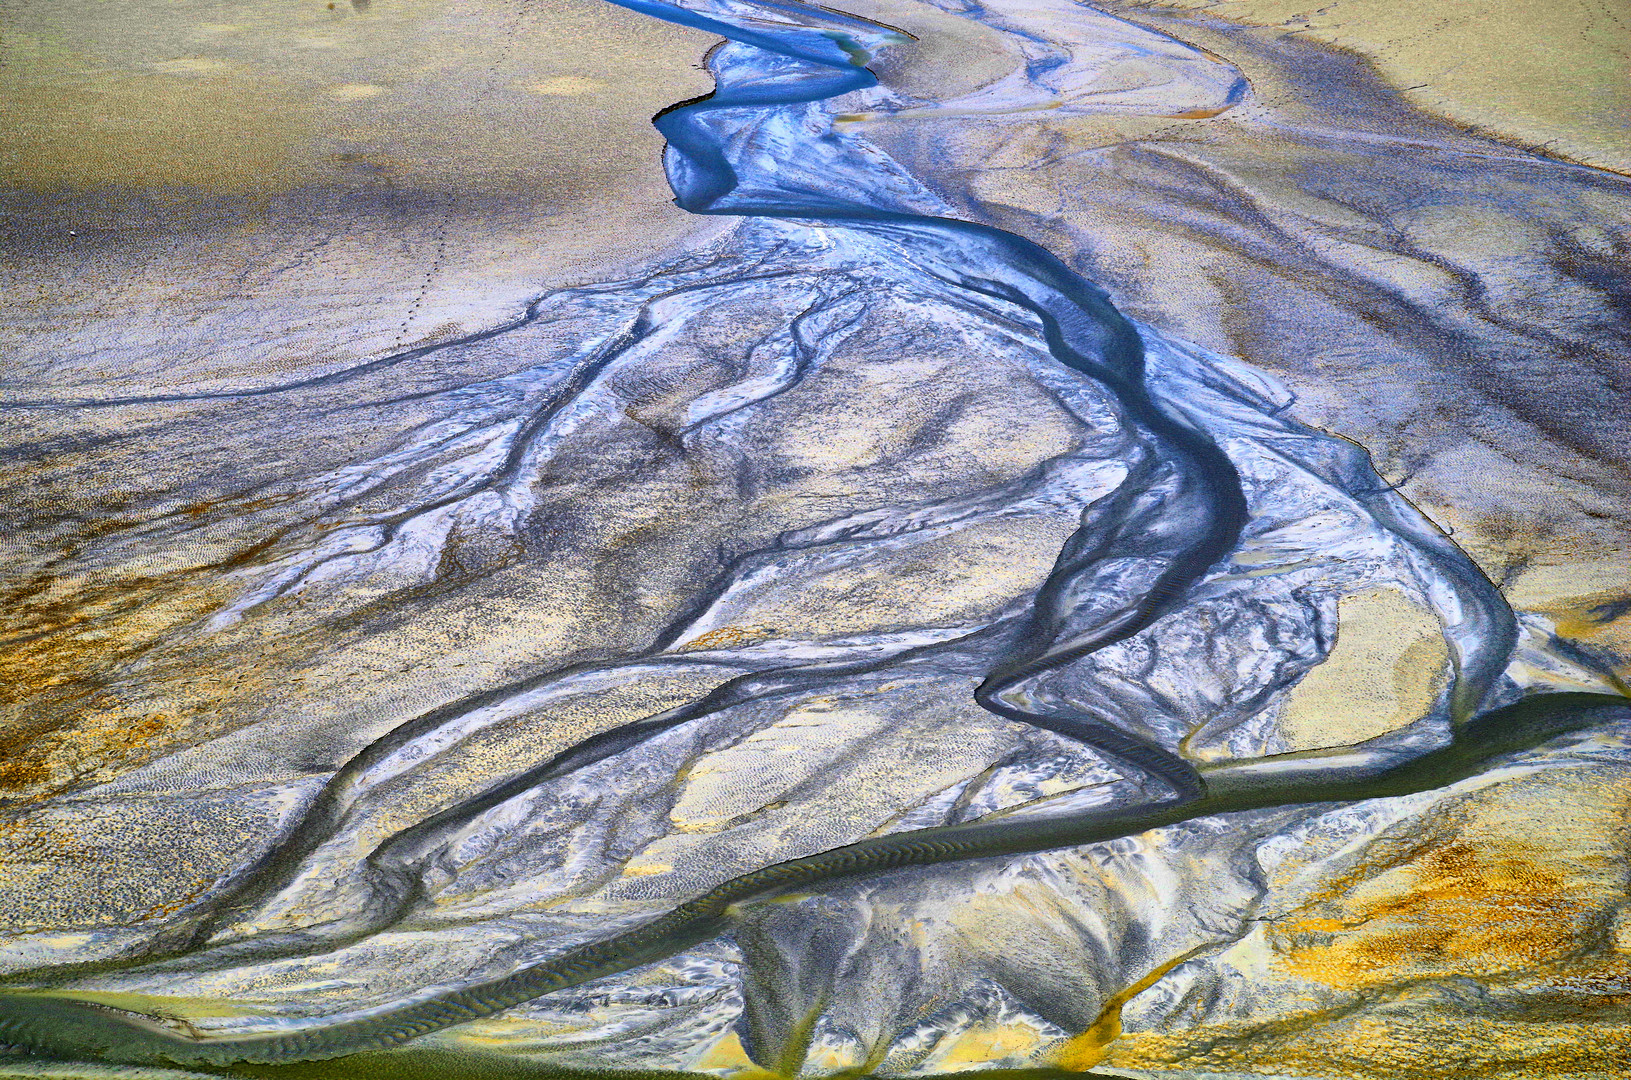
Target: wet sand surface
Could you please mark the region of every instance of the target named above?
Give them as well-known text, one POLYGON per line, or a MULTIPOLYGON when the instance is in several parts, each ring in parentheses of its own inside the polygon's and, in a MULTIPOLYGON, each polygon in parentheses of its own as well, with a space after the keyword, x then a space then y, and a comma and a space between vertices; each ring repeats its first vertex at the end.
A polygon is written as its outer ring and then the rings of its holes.
POLYGON ((1623 74, 1631 55, 1631 23, 1622 7, 1607 0, 1562 0, 1558 2, 1471 0, 1450 4, 1356 0, 1314 5, 1289 0, 1162 0, 1156 4, 1126 5, 1130 11, 1192 12, 1336 46, 1374 63, 1378 74, 1409 106, 1555 156, 1623 173, 1631 169, 1631 140, 1626 133, 1626 117, 1631 114, 1631 88, 1623 74))
MULTIPOLYGON (((433 1076, 658 1070, 738 1077, 908 1075, 1019 1068, 1134 1076, 1430 1077, 1610 1077, 1631 1052, 1625 846, 1631 538, 1626 311, 1631 192, 1617 145, 1614 11, 1569 3, 1527 37, 1534 6, 1200 4, 856 2, 847 12, 707 0, 646 4, 254 3, 16 5, 5 13, 4 272, 5 691, 0 958, 10 985, 173 1019, 167 1030, 272 1039, 486 985, 627 937, 709 890, 856 842, 882 852, 1183 809, 1104 841, 919 858, 911 867, 747 893, 711 929, 607 974, 374 1054, 228 1071, 231 1075, 433 1076), (1520 716, 1442 782, 1344 788, 1468 746, 1520 716), (726 98, 665 114, 668 177, 650 116, 718 81, 726 98), (1287 806, 1252 792, 1322 783, 1341 802, 1287 806)), ((100 1052, 3 1060, 5 1076, 204 1075, 105 1041, 100 1052)), ((0 994, 0 1026, 28 1015, 28 995, 0 994)))
POLYGON ((547 286, 608 278, 698 227, 678 210, 654 163, 662 144, 648 120, 659 108, 708 88, 698 61, 710 38, 586 0, 543 3, 221 3, 202 1, 154 7, 140 3, 11 5, 0 77, 6 120, 0 127, 0 271, 7 300, 0 338, 6 365, 4 400, 91 398, 177 390, 240 389, 329 371, 421 343, 448 340, 513 318, 547 286))

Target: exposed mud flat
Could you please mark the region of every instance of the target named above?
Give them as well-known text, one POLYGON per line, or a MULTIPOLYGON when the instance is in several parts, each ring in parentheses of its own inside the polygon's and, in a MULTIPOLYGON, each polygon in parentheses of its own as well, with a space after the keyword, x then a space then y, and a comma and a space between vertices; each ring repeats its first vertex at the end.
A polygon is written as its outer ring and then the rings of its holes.
POLYGON ((0 73, 0 262, 6 402, 261 387, 342 368, 415 345, 446 341, 516 317, 544 287, 615 277, 700 225, 677 209, 653 161, 662 146, 648 119, 669 102, 707 90, 699 62, 708 37, 586 0, 510 5, 484 2, 244 3, 193 0, 161 6, 131 2, 12 5, 0 73))
MULTIPOLYGON (((179 280, 161 304, 114 254, 93 258, 137 315, 85 313, 95 290, 62 251, 23 239, 31 279, 74 295, 24 327, 8 421, 10 686, 0 956, 14 992, 0 995, 0 1040, 60 1058, 6 1059, 10 1076, 197 1075, 184 1065, 325 1077, 659 1070, 758 1078, 1042 1068, 1136 1076, 1615 1076, 1628 1047, 1625 648, 1622 263, 1628 182, 1414 110, 1365 62, 1305 36, 1143 6, 866 4, 853 14, 717 0, 623 11, 393 8, 314 8, 303 33, 346 55, 266 76, 295 31, 260 12, 255 48, 144 43, 142 77, 326 94, 322 109, 255 104, 280 143, 203 167, 223 129, 171 156, 133 140, 133 190, 197 180, 161 232, 258 191, 271 248, 196 229, 166 263, 124 234, 105 245, 179 280), (338 107, 369 107, 408 157, 404 188, 461 191, 463 231, 385 216, 347 246, 278 261, 320 217, 302 191, 350 214, 374 195, 321 178, 338 107), (434 90, 464 87, 477 58, 504 74, 503 102, 613 96, 597 126, 494 105, 443 165, 434 90), (625 138, 650 93, 664 104, 696 93, 687 58, 715 32, 735 39, 709 57, 720 94, 661 117, 675 207, 625 138), (568 172, 548 213, 524 207, 528 175, 605 152, 604 173, 568 172), (255 306, 218 302, 210 266, 269 273, 255 306), (392 287, 459 325, 409 342, 392 287), (554 142, 502 180, 488 168, 536 121, 554 142), (693 926, 668 914, 737 880, 740 896, 693 926), (431 243, 439 270, 414 287, 399 272, 431 243), (850 844, 858 862, 782 879, 850 844), (199 329, 173 342, 152 329, 182 311, 199 329), (414 85, 430 113, 388 111, 414 85)), ((43 143, 14 182, 57 212, 137 198, 82 190, 112 165, 43 143)), ((177 88, 164 108, 198 117, 217 107, 177 88)), ((61 25, 38 40, 89 52, 61 25)))

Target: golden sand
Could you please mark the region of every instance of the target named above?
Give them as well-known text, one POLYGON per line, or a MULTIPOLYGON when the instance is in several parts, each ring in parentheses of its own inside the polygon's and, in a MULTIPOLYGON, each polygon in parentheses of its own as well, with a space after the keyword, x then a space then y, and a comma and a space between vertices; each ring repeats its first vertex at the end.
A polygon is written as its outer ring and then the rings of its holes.
POLYGON ((1282 708, 1280 727, 1290 750, 1305 750, 1354 744, 1394 730, 1427 714, 1443 685, 1448 654, 1437 618, 1395 590, 1376 588, 1341 598, 1338 635, 1330 655, 1295 687, 1282 708))

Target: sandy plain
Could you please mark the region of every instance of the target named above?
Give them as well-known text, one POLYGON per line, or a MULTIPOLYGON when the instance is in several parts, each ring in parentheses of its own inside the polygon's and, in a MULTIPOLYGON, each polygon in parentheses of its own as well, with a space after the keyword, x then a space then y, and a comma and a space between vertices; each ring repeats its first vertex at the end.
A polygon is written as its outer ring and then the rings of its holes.
POLYGON ((4 253, 6 401, 244 387, 337 369, 391 350, 457 337, 511 318, 548 286, 608 279, 706 224, 675 209, 657 163, 661 142, 648 121, 657 109, 710 87, 699 61, 709 37, 590 0, 519 4, 468 2, 225 3, 202 0, 158 6, 122 1, 96 4, 24 4, 8 7, 0 90, 0 184, 5 198, 0 248, 4 253))
MULTIPOLYGON (((1608 4, 1335 4, 1243 3, 1102 6, 1227 58, 1251 80, 1251 101, 1215 115, 867 119, 857 125, 965 210, 1059 251, 1143 321, 1274 372, 1297 391, 1299 416, 1369 447, 1387 477, 1456 537, 1513 599, 1622 672, 1631 654, 1625 567, 1631 561, 1624 334, 1627 186, 1615 175, 1528 155, 1543 144, 1574 162, 1623 170, 1623 35, 1608 4), (1475 163, 1461 168, 1393 164, 1401 146, 1475 163)), ((270 387, 502 323, 547 287, 614 278, 717 229, 672 207, 649 115, 709 87, 697 61, 713 39, 586 0, 547 5, 374 3, 268 4, 25 6, 7 37, 6 250, 8 401, 270 387)), ((119 777, 175 750, 237 728, 240 759, 261 753, 253 725, 294 702, 337 735, 326 759, 283 764, 318 772, 344 757, 357 738, 513 673, 528 659, 614 651, 640 639, 694 582, 655 575, 615 596, 605 582, 643 560, 683 565, 698 552, 652 535, 709 512, 693 475, 653 468, 642 488, 593 490, 599 474, 585 467, 585 546, 608 554, 424 598, 417 625, 366 608, 285 611, 275 629, 233 631, 205 650, 165 651, 166 636, 231 600, 218 563, 289 525, 278 505, 240 497, 291 467, 266 455, 284 417, 158 402, 119 421, 22 417, 11 508, 46 530, 14 533, 15 721, 6 781, 21 804, 119 777), (203 475, 219 497, 170 497, 203 475), (119 554, 87 571, 73 556, 119 554), (128 548, 95 546, 134 528, 128 548), (141 432, 164 432, 158 461, 141 432), (143 534, 143 520, 184 523, 143 534)), ((1147 1076, 1180 1067, 1293 1075, 1428 1076, 1445 1045, 1513 1076, 1597 1076, 1604 1055, 1624 1054, 1623 778, 1607 769, 1504 782, 1407 821, 1331 881, 1281 876, 1273 917, 1221 962, 1259 978, 1265 1003, 1328 988, 1320 1007, 1177 1030, 1139 994, 1169 968, 1121 988, 1056 1063, 1147 1076), (1465 975, 1485 988, 1460 999, 1442 987, 1465 975)), ((171 812, 123 809, 91 831, 72 802, 18 820, 9 902, 43 925, 75 905, 102 926, 164 916, 228 871, 233 854, 171 812), (74 871, 102 849, 136 853, 138 885, 74 871)), ((1338 648, 1288 705, 1287 729, 1316 745, 1335 720, 1364 734, 1408 718, 1436 693, 1443 649, 1422 612, 1385 591, 1345 600, 1338 648)), ((923 42, 879 63, 884 80, 928 101, 969 94, 1013 66, 1012 47, 947 15, 892 1, 850 8, 917 33, 923 42)), ((722 776, 760 768, 753 754, 807 755, 804 715, 690 776, 670 847, 683 848, 744 809, 722 776)), ((514 737, 565 741, 706 690, 706 678, 560 717, 514 737)), ((976 1069, 1038 1045, 1028 1028, 991 1023, 940 1053, 947 1069, 976 1069)), ((286 448, 315 468, 367 455, 372 413, 336 418, 313 403, 299 421, 333 423, 331 446, 286 448)), ((1030 535, 943 554, 941 573, 978 556, 1030 582, 1046 559, 1030 535)), ((213 823, 258 844, 286 809, 221 803, 213 823)), ((830 623, 833 608, 817 592, 769 612, 777 623, 830 623)), ((1020 891, 958 914, 985 928, 1038 898, 1020 891)), ((670 386, 632 387, 640 420, 661 428, 670 386)), ((739 1045, 722 1044, 697 1067, 756 1075, 739 1045)), ((645 879, 672 869, 660 844, 628 872, 645 879)), ((865 735, 879 724, 842 710, 834 732, 865 735)), ((817 443, 800 448, 813 461, 866 450, 817 443)), ((798 806, 766 824, 768 859, 798 806)), ((876 790, 890 771, 876 761, 855 785, 876 790)), ((996 418, 973 436, 995 446, 996 418)))

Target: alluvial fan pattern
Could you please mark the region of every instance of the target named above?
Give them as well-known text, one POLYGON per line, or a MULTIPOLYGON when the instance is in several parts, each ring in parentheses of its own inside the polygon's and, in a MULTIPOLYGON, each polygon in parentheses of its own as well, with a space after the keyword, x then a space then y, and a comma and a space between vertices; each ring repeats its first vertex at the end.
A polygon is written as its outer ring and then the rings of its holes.
MULTIPOLYGON (((1631 209, 1631 184, 1411 114, 1411 130, 1293 123, 1271 79, 1323 66, 1406 114, 1343 53, 1279 54, 1238 26, 1068 3, 872 4, 856 13, 749 0, 618 0, 632 11, 727 38, 707 59, 717 92, 657 116, 676 203, 710 225, 628 278, 551 290, 511 321, 328 370, 228 387, 39 385, 0 401, 17 513, 5 574, 16 712, 7 736, 0 1039, 14 1075, 265 1075, 465 1075, 659 1069, 751 1078, 1042 1068, 1136 1076, 1613 1076, 1631 1057, 1631 918, 1625 897, 1631 725, 1615 638, 1571 633, 1569 619, 1614 623, 1627 601, 1589 586, 1524 608, 1503 595, 1537 557, 1495 526, 1487 478, 1469 477, 1470 554, 1378 471, 1363 445, 1323 430, 1342 388, 1292 392, 1312 339, 1411 354, 1417 367, 1378 364, 1351 434, 1409 440, 1415 420, 1397 400, 1424 369, 1465 378, 1456 349, 1515 355, 1535 334, 1611 382, 1625 345, 1593 330, 1615 291, 1574 263, 1573 346, 1507 310, 1484 276, 1384 220, 1376 191, 1458 205, 1441 187, 1477 159, 1490 204, 1552 232, 1631 209), (1167 127, 1225 123, 1190 157, 1160 143, 1167 127), (1417 294, 1388 278, 1407 257, 1434 269, 1417 294), (1188 43, 1181 25, 1239 44, 1239 54, 1188 43), (1264 143, 1302 172, 1259 176, 1264 143), (1164 259, 1206 233, 1212 256, 1164 259), (1055 184, 1057 211, 1025 202, 1055 184)), ((1611 449, 1568 469, 1512 457, 1515 425, 1545 410, 1520 396, 1477 442, 1540 490, 1577 492, 1546 535, 1626 536, 1611 449)), ((1604 426, 1565 435, 1550 413, 1535 437, 1609 446, 1604 426)), ((1445 456, 1462 445, 1443 414, 1420 425, 1445 456)), ((1440 460, 1422 504, 1455 503, 1440 460)), ((1599 224, 1577 247, 1622 244, 1599 224)))

